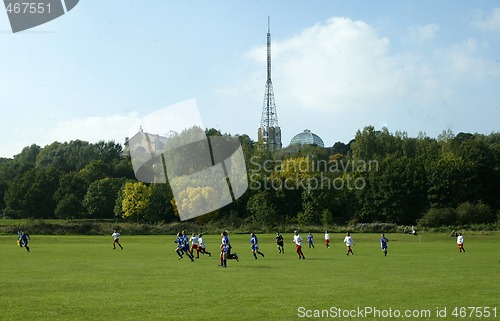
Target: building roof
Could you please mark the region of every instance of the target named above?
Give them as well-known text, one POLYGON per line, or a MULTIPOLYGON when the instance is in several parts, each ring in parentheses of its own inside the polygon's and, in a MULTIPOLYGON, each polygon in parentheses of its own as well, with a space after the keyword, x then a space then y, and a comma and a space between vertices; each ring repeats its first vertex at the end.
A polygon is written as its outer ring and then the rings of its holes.
POLYGON ((307 144, 308 145, 317 145, 321 147, 324 147, 324 143, 322 139, 317 135, 313 133, 310 130, 306 129, 303 132, 296 135, 291 139, 290 145, 295 145, 299 144, 303 145, 307 144))

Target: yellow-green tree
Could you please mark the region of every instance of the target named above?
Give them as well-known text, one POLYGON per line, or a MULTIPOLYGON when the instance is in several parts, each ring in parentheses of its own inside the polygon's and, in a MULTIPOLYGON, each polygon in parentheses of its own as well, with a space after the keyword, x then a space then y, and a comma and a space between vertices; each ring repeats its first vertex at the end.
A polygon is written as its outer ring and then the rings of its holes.
POLYGON ((122 210, 124 218, 136 218, 138 222, 142 216, 143 217, 149 205, 151 195, 152 191, 150 187, 145 184, 141 182, 129 182, 125 184, 123 191, 122 210))
POLYGON ((179 211, 184 211, 188 212, 195 211, 204 211, 208 212, 210 209, 217 208, 220 201, 220 197, 218 192, 210 186, 204 187, 188 187, 183 191, 179 193, 179 197, 180 201, 175 203, 179 211))
POLYGON ((270 179, 274 181, 274 185, 282 188, 291 189, 299 189, 313 174, 314 170, 314 164, 312 160, 308 157, 298 157, 296 158, 292 158, 286 159, 280 162, 280 166, 277 166, 275 171, 270 175, 270 179))

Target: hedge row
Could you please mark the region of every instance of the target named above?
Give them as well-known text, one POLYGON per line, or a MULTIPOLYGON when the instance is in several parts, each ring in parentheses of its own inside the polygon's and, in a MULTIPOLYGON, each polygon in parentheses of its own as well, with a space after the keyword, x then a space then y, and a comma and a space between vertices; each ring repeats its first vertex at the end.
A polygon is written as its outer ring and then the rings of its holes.
MULTIPOLYGON (((211 223, 200 225, 189 222, 146 224, 123 222, 102 221, 88 220, 62 220, 58 221, 30 220, 19 220, 19 224, 10 224, 0 225, 0 234, 17 234, 18 229, 24 231, 30 234, 47 235, 108 235, 112 233, 115 228, 123 234, 132 235, 173 235, 182 230, 199 233, 218 234, 223 230, 227 229, 232 233, 241 234, 253 232, 258 233, 291 233, 296 229, 304 233, 312 232, 315 233, 322 233, 326 230, 332 233, 343 233, 347 232, 362 233, 402 233, 405 227, 390 223, 358 223, 345 226, 301 226, 295 225, 273 227, 267 226, 260 226, 252 224, 245 224, 238 226, 223 226, 219 223, 211 223)), ((439 228, 425 229, 434 232, 442 232, 447 233, 454 229, 480 231, 493 231, 498 230, 498 224, 478 224, 476 225, 452 226, 443 226, 439 228)))

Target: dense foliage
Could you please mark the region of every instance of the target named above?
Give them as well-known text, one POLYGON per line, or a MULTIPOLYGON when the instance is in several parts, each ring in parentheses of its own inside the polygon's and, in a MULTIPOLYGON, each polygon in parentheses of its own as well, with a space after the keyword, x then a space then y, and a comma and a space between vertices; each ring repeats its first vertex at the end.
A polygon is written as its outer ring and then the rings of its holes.
MULTIPOLYGON (((390 133, 386 127, 379 131, 371 125, 356 133, 354 140, 346 144, 339 141, 329 148, 314 146, 290 146, 272 153, 245 135, 237 136, 242 146, 248 173, 249 187, 245 194, 234 202, 212 213, 194 219, 198 224, 216 220, 234 226, 249 224, 272 226, 288 224, 329 226, 333 224, 383 222, 407 225, 418 224, 431 227, 446 225, 480 224, 496 222, 500 211, 500 133, 493 133, 489 135, 444 132, 435 139, 422 134, 414 139, 401 132, 390 133)), ((12 159, 0 159, 0 208, 5 218, 89 218, 108 219, 119 218, 139 222, 178 222, 177 206, 189 207, 193 203, 176 204, 169 184, 144 184, 135 179, 129 156, 124 156, 121 145, 113 142, 90 143, 78 140, 67 143, 56 142, 42 148, 36 145, 28 146, 12 159)), ((204 187, 199 192, 209 195, 216 201, 217 193, 204 187)), ((196 190, 185 190, 186 199, 196 199, 196 190)), ((213 128, 206 131, 208 136, 223 135, 213 128)))

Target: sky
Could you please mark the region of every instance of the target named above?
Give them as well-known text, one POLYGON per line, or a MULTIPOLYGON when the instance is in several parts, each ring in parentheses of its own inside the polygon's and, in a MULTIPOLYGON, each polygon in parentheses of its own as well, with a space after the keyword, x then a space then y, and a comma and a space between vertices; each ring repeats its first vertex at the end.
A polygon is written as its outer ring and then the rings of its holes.
POLYGON ((82 0, 75 8, 55 20, 19 33, 12 33, 6 12, 0 10, 0 157, 12 157, 34 143, 43 147, 55 141, 63 142, 78 139, 92 142, 113 140, 121 144, 141 118, 163 107, 195 98, 205 127, 219 129, 222 133, 246 134, 256 141, 262 112, 266 79, 266 50, 267 20, 270 15, 272 39, 272 79, 283 145, 287 146, 294 135, 308 129, 320 136, 328 147, 339 141, 347 143, 366 126, 387 127, 390 132, 403 131, 413 138, 422 132, 434 138, 444 130, 487 134, 500 131, 500 4, 496 1, 294 1, 290 0, 262 1, 160 1, 82 0))

